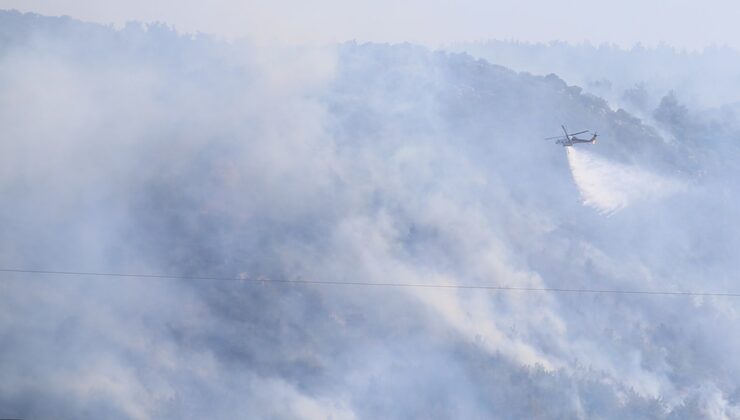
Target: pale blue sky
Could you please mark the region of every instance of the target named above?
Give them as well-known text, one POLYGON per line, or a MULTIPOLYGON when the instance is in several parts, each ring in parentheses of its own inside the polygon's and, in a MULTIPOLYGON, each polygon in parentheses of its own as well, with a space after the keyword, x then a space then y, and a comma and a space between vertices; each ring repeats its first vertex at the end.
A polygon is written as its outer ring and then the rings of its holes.
POLYGON ((228 37, 247 37, 259 43, 311 44, 355 39, 359 41, 408 41, 433 46, 449 43, 489 39, 516 39, 526 41, 566 40, 571 42, 614 43, 628 47, 638 42, 648 45, 664 42, 679 47, 693 49, 712 44, 729 45, 740 49, 740 31, 735 21, 740 9, 737 2, 723 0, 689 1, 685 0, 665 1, 626 0, 609 2, 574 0, 548 1, 414 0, 402 1, 382 0, 366 1, 326 0, 304 1, 282 0, 215 0, 207 2, 192 0, 115 0, 0 0, 0 6, 49 15, 67 15, 87 21, 121 24, 127 20, 162 21, 173 24, 180 30, 189 32, 200 31, 228 37))

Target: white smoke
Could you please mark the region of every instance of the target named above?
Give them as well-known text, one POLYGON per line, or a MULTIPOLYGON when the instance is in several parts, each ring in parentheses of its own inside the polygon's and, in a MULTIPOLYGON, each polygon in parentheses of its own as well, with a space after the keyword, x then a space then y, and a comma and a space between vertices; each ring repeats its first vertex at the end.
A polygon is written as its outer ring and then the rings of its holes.
POLYGON ((649 199, 660 199, 683 189, 683 185, 678 181, 652 173, 646 170, 633 165, 628 165, 610 161, 585 150, 577 150, 573 147, 567 147, 567 153, 568 159, 573 178, 579 190, 583 204, 594 208, 603 214, 610 215, 636 202, 649 199))
MULTIPOLYGON (((575 289, 735 291, 740 230, 733 222, 740 208, 733 176, 738 153, 725 153, 691 192, 651 205, 683 185, 656 169, 687 166, 688 154, 675 154, 635 120, 569 88, 558 77, 539 78, 516 73, 463 56, 432 52, 410 45, 349 44, 321 49, 265 49, 180 36, 157 25, 119 30, 9 13, 4 26, 0 12, 0 40, 22 38, 0 52, 0 192, 0 266, 107 272, 237 276, 250 280, 317 280, 333 282, 575 289), (635 140, 607 146, 624 158, 642 159, 643 165, 617 163, 598 146, 569 149, 569 161, 584 202, 606 213, 630 206, 621 218, 581 217, 575 191, 566 176, 561 150, 542 147, 540 142, 510 142, 510 132, 544 132, 562 119, 602 127, 607 137, 635 140), (31 43, 19 27, 37 34, 31 43)), ((736 301, 718 297, 691 301, 679 296, 560 293, 314 285, 247 281, 235 282, 35 276, 4 273, 0 282, 0 373, 0 418, 239 418, 246 413, 253 418, 706 418, 737 418, 740 338, 726 332, 738 329, 736 301)), ((701 146, 708 156, 719 156, 716 147, 701 146)))

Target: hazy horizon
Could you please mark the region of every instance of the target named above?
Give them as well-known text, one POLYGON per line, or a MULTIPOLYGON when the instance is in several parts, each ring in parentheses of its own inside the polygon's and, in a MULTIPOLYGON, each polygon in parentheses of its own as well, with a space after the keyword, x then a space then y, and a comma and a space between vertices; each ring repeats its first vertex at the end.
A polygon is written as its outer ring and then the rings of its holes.
POLYGON ((207 3, 169 0, 153 2, 138 0, 129 2, 78 0, 48 2, 41 0, 1 0, 0 8, 31 12, 52 16, 68 16, 85 21, 122 26, 128 21, 161 22, 171 25, 183 33, 205 33, 229 39, 244 38, 262 45, 312 45, 350 41, 367 42, 409 42, 435 48, 455 43, 494 40, 512 40, 533 43, 566 42, 570 43, 613 44, 628 49, 639 44, 650 47, 666 44, 678 49, 692 51, 714 46, 740 48, 740 32, 734 21, 740 6, 731 1, 715 0, 699 3, 686 0, 677 1, 643 2, 636 0, 610 3, 573 0, 556 3, 540 0, 523 2, 511 0, 492 2, 477 0, 457 2, 415 0, 399 3, 388 0, 345 2, 338 0, 324 0, 310 3, 290 0, 272 1, 255 1, 221 0, 207 3))

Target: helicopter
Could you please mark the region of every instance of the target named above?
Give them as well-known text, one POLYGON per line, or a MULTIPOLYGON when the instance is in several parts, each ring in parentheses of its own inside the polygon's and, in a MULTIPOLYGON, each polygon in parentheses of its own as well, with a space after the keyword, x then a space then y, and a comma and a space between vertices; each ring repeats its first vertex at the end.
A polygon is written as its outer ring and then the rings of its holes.
POLYGON ((560 144, 565 147, 570 147, 577 143, 588 143, 595 144, 598 134, 594 132, 591 139, 581 139, 576 137, 577 135, 589 132, 591 130, 585 130, 574 133, 568 133, 566 128, 564 125, 560 125, 565 135, 545 138, 545 140, 557 140, 555 144, 560 144))

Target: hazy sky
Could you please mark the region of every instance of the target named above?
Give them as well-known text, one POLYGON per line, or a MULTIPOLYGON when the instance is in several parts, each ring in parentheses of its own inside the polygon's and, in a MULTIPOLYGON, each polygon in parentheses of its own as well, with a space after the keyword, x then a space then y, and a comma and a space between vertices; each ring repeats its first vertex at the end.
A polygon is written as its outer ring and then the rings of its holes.
POLYGON ((191 0, 126 0, 0 0, 0 7, 51 15, 67 15, 87 21, 121 24, 128 20, 163 21, 174 25, 180 30, 189 32, 200 31, 228 37, 248 37, 259 43, 319 43, 350 40, 367 41, 413 42, 434 46, 455 42, 489 39, 514 39, 526 41, 566 40, 571 42, 614 43, 628 47, 638 42, 649 45, 665 42, 675 46, 693 49, 712 44, 727 45, 740 48, 740 30, 734 21, 740 9, 736 2, 725 0, 690 1, 686 0, 661 1, 624 0, 620 1, 546 0, 511 0, 495 1, 473 0, 407 0, 402 2, 390 0, 358 1, 336 0, 297 1, 293 0, 215 0, 207 2, 191 0))

